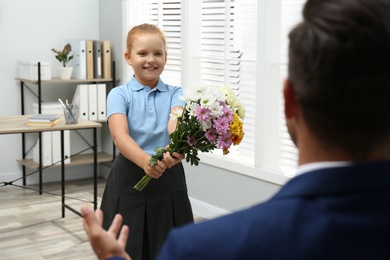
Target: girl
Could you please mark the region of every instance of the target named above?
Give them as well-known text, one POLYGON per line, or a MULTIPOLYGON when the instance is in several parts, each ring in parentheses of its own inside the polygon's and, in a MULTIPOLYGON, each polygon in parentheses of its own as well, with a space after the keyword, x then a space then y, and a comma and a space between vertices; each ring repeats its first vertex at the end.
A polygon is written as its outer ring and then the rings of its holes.
POLYGON ((184 170, 181 161, 185 157, 175 152, 172 157, 168 153, 164 154, 164 159, 154 166, 150 166, 149 161, 156 147, 166 147, 170 141, 169 134, 176 128, 176 121, 170 119, 169 115, 176 109, 185 105, 179 98, 183 89, 165 84, 160 77, 167 60, 166 42, 163 34, 158 27, 148 24, 143 24, 130 29, 127 38, 127 51, 124 55, 126 62, 133 67, 134 75, 129 82, 111 90, 107 99, 107 112, 109 129, 114 142, 120 152, 114 162, 107 181, 102 200, 101 208, 105 216, 103 224, 104 229, 108 229, 115 215, 119 212, 123 217, 123 224, 130 226, 130 232, 126 250, 133 260, 144 259, 154 259, 166 237, 168 232, 174 227, 193 222, 192 211, 187 192, 184 170), (143 191, 137 191, 132 187, 146 174, 153 178, 143 191))

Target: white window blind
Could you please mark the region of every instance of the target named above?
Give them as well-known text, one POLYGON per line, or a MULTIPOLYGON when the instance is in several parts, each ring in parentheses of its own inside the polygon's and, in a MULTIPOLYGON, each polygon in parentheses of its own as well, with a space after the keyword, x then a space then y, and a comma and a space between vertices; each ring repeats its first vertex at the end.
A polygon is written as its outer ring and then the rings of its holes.
POLYGON ((253 0, 239 1, 241 0, 202 0, 201 7, 201 80, 207 84, 222 86, 227 85, 231 87, 244 104, 247 110, 244 124, 245 136, 241 144, 231 150, 229 155, 224 156, 231 159, 244 161, 253 165, 254 149, 254 122, 255 118, 254 111, 254 102, 253 97, 256 90, 255 74, 256 68, 256 28, 257 21, 256 16, 256 5, 257 1, 253 0))
POLYGON ((156 25, 163 31, 166 38, 168 55, 167 63, 161 77, 165 83, 172 85, 181 86, 181 4, 181 0, 170 1, 168 0, 144 0, 140 1, 136 0, 129 0, 128 9, 128 31, 133 26, 144 23, 148 23, 156 25))
MULTIPOLYGON (((281 21, 281 57, 282 61, 280 67, 280 84, 283 84, 283 80, 287 77, 288 45, 288 34, 295 24, 301 21, 302 17, 302 10, 305 0, 282 0, 281 21)), ((279 130, 279 142, 278 157, 280 166, 284 173, 291 175, 295 173, 297 165, 297 160, 298 152, 289 135, 286 127, 284 113, 284 109, 283 104, 280 108, 279 119, 280 117, 279 130)))

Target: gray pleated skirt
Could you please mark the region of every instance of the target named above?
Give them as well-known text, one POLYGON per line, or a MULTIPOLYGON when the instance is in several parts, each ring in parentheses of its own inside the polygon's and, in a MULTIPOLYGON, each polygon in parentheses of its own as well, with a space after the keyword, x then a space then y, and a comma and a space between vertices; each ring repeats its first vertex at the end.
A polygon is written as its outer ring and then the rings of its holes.
POLYGON ((146 174, 143 170, 119 153, 114 162, 107 181, 102 200, 101 207, 104 214, 103 228, 108 229, 115 215, 119 212, 123 217, 123 224, 129 225, 130 233, 126 248, 127 253, 131 256, 133 260, 139 260, 154 259, 161 247, 168 233, 172 228, 193 222, 193 214, 188 196, 186 183, 183 166, 179 163, 170 169, 167 169, 159 179, 152 179, 143 191, 137 191, 132 187, 146 174))

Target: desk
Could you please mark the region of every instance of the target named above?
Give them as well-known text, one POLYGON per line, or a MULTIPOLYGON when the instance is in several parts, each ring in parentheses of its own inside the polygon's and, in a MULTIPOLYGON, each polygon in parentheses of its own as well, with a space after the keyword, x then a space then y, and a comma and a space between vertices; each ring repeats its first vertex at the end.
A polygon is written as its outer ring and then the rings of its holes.
MULTIPOLYGON (((0 134, 22 134, 24 139, 24 133, 39 133, 47 131, 61 131, 61 182, 62 204, 62 217, 65 217, 65 208, 66 208, 79 215, 81 214, 76 210, 65 204, 65 167, 64 160, 65 162, 64 149, 64 130, 93 129, 93 148, 92 146, 94 157, 93 163, 94 171, 94 209, 97 209, 97 128, 102 127, 100 123, 90 121, 79 118, 78 124, 66 124, 64 117, 60 117, 60 122, 53 126, 29 126, 26 124, 27 120, 31 115, 24 115, 20 116, 0 116, 0 134)), ((41 194, 42 188, 42 163, 39 164, 39 189, 41 194)), ((22 176, 25 178, 25 171, 22 176)), ((23 158, 25 155, 23 150, 23 152, 23 158)), ((39 151, 42 151, 41 146, 39 151)))

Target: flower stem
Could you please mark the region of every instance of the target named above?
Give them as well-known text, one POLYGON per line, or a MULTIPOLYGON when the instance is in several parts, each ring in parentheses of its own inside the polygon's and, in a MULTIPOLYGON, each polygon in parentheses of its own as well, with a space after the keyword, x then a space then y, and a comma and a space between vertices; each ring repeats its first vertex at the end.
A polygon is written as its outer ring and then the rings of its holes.
POLYGON ((152 178, 148 175, 145 175, 134 187, 136 190, 141 191, 145 188, 152 178))

